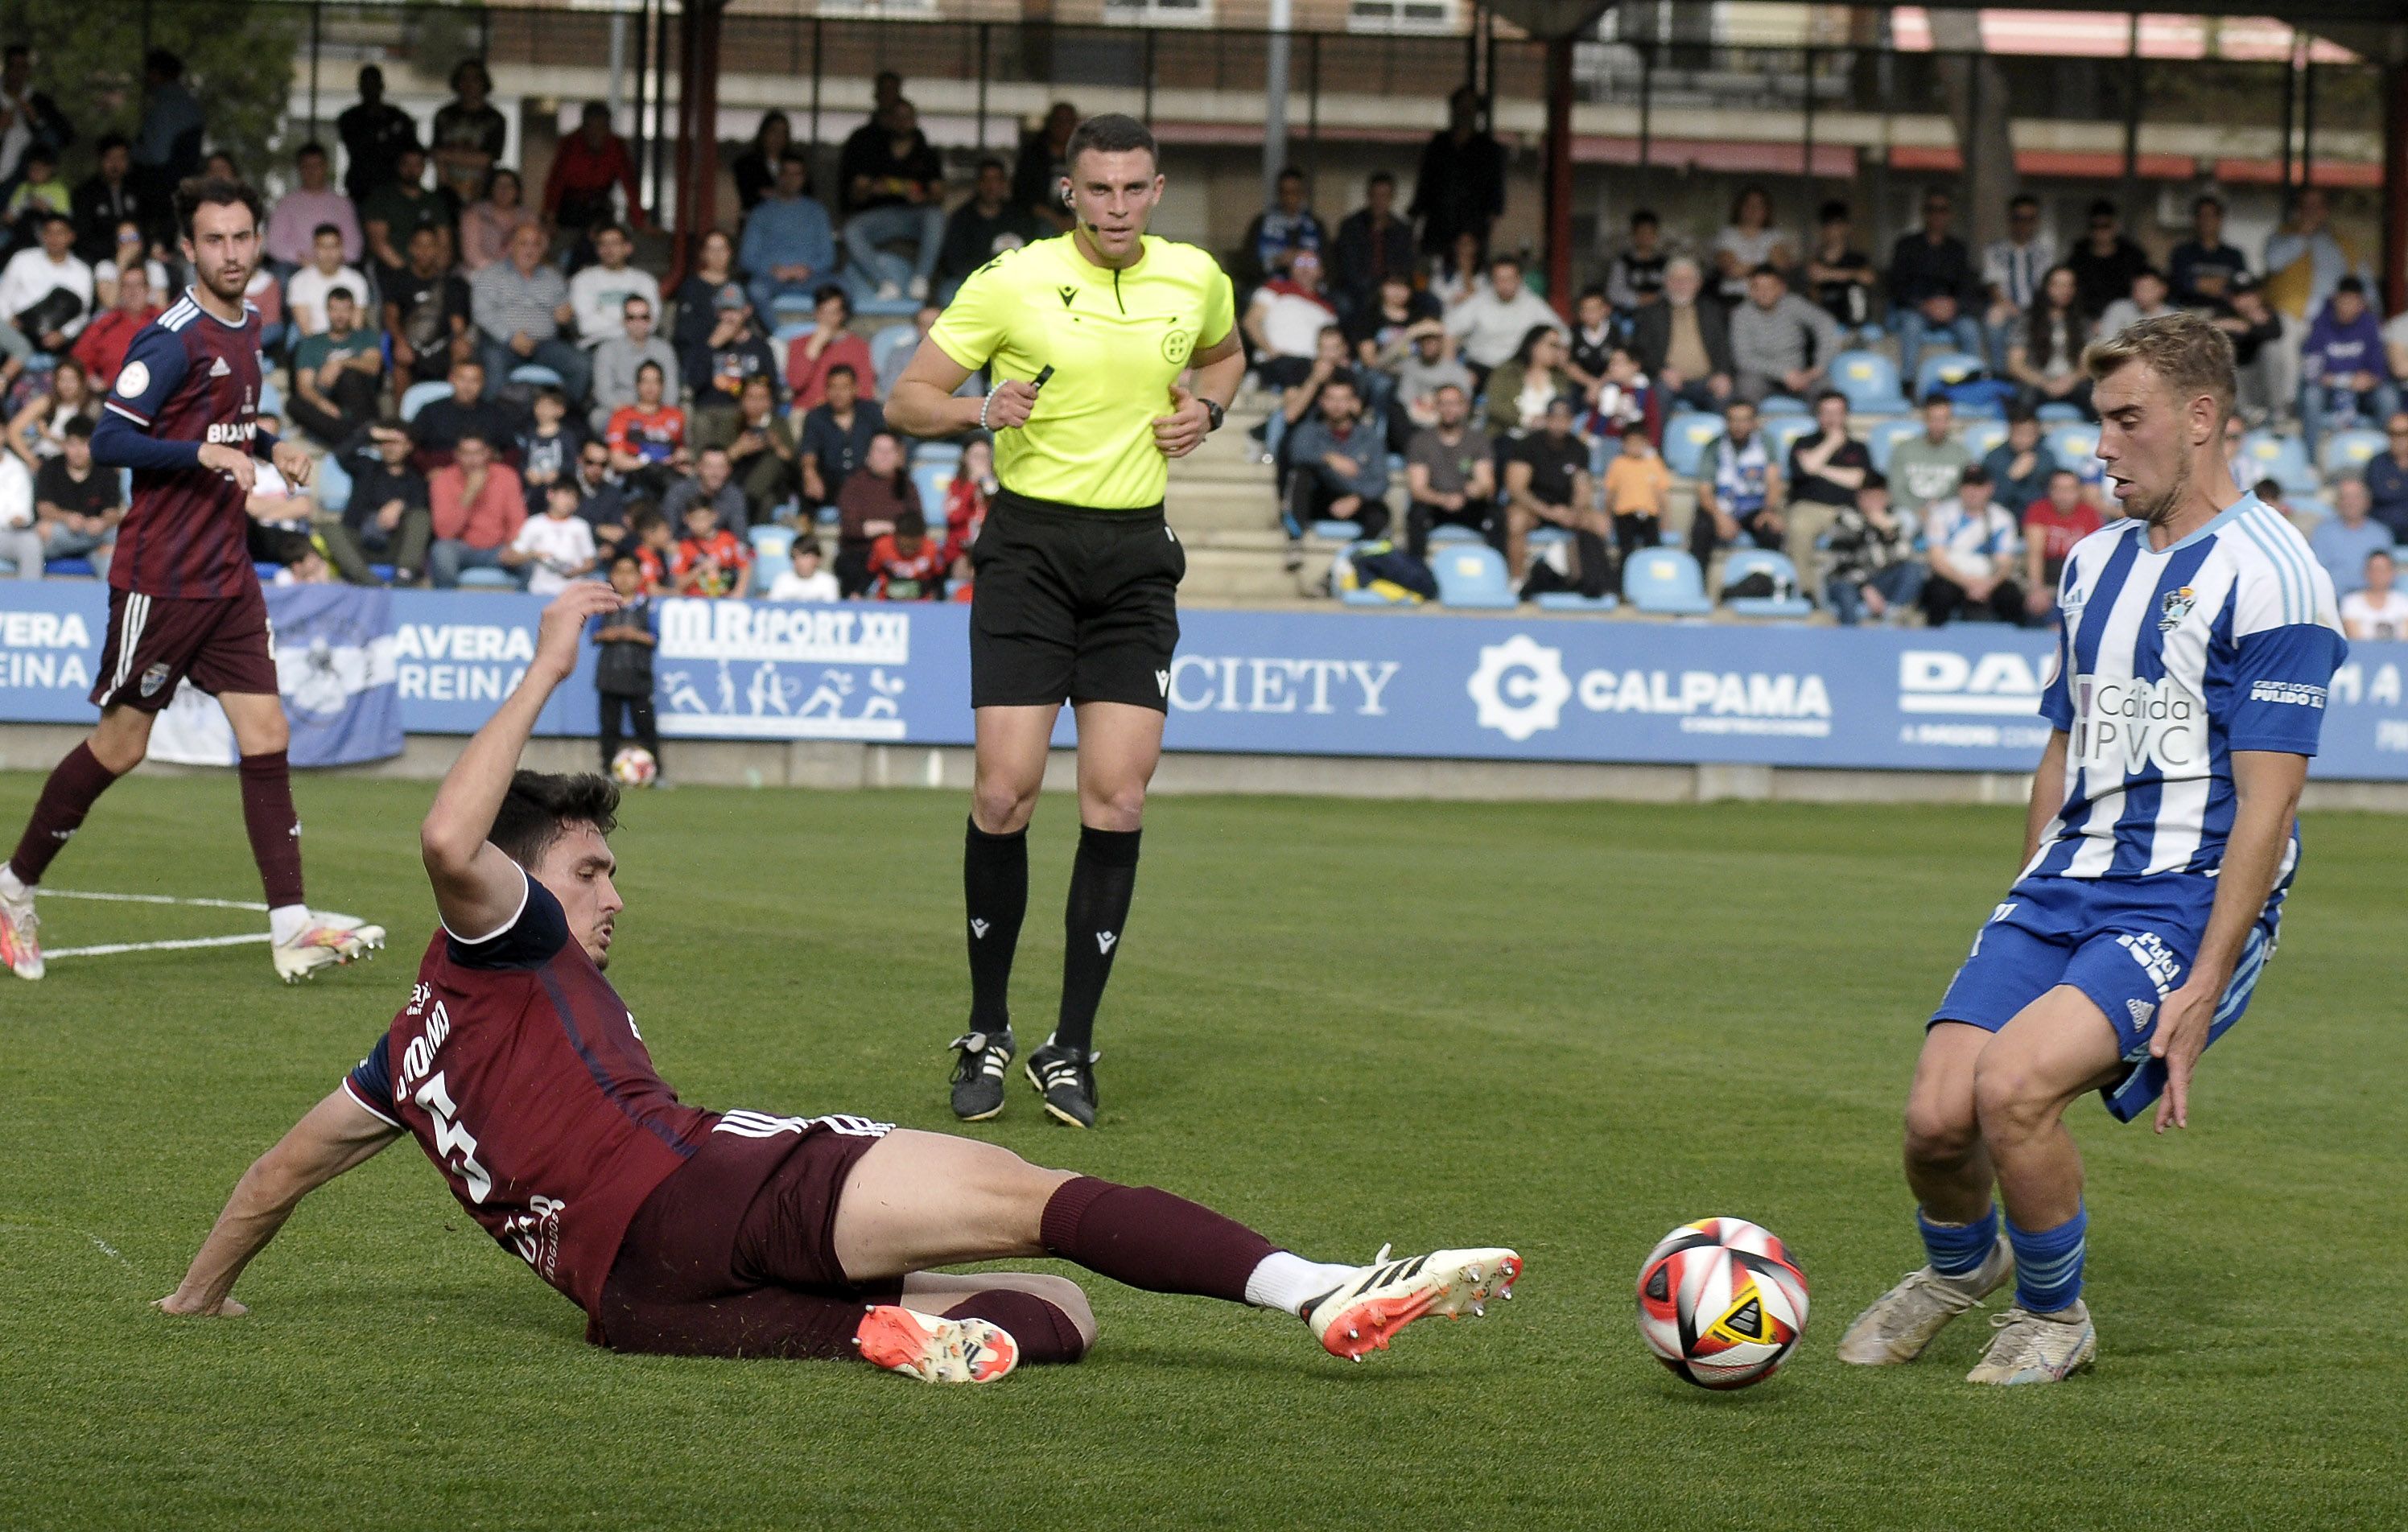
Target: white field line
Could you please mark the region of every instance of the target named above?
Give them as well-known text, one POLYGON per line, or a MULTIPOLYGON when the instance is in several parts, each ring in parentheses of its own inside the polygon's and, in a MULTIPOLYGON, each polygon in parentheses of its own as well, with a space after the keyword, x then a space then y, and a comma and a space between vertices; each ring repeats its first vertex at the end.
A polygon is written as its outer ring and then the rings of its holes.
POLYGON ((219 937, 92 945, 81 947, 48 950, 44 954, 46 959, 118 954, 136 952, 201 949, 266 942, 270 940, 270 933, 260 932, 219 937))
POLYGON ((203 897, 187 897, 158 895, 59 890, 36 887, 36 897, 79 899, 100 901, 228 909, 265 913, 269 908, 265 903, 203 897))

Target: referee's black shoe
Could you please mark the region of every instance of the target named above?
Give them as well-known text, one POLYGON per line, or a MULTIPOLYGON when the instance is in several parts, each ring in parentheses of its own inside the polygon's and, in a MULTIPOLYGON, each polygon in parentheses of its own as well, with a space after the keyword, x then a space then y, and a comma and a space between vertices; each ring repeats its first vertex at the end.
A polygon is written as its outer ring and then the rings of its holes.
POLYGON ((1096 1114, 1096 1094, 1093 1065, 1101 1056, 1092 1051, 1082 1057, 1077 1051, 1050 1041, 1030 1054, 1025 1066, 1026 1076, 1042 1097, 1045 1111, 1060 1123, 1081 1128, 1093 1127, 1096 1114))
POLYGON ((952 1080, 952 1108, 962 1121, 984 1121, 998 1115, 1005 1099, 1004 1078, 1016 1051, 1012 1034, 1008 1025, 998 1033, 970 1032, 949 1045, 960 1053, 952 1080))

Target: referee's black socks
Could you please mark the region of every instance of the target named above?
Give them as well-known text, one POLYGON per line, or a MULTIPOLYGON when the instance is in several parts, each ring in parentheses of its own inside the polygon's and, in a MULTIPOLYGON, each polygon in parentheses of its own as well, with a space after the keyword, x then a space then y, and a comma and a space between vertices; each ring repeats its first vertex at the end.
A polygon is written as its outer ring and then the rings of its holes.
POLYGON ((1009 983, 1027 900, 1028 868, 1025 828, 1005 835, 987 834, 971 820, 967 828, 964 866, 968 956, 972 987, 972 1003, 968 1025, 971 1032, 998 1033, 1009 1026, 1009 983))
POLYGON ((1059 1017, 1053 1042, 1083 1053, 1091 1049, 1094 1021, 1131 905, 1141 831, 1114 832, 1082 825, 1067 903, 1064 978, 1059 1017))

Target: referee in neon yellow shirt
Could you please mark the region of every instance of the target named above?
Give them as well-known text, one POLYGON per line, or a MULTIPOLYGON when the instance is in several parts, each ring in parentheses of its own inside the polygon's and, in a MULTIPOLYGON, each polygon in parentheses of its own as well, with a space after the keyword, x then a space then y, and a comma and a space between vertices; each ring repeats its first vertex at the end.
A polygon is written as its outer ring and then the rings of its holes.
POLYGON ((1005 1075, 1015 1054, 1007 992, 1027 895, 1026 831, 1043 779, 1053 728, 1066 700, 1075 709, 1082 830, 1068 900, 1063 984, 1056 1030, 1024 1066, 1053 1118, 1083 1128, 1096 1123, 1093 1023, 1131 906, 1145 794, 1161 752, 1185 551, 1163 518, 1168 460, 1191 452, 1222 419, 1245 370, 1229 279, 1206 251, 1144 233, 1165 188, 1154 138, 1140 121, 1113 113, 1083 122, 1065 147, 1070 174, 1059 192, 1076 218, 1073 232, 1001 254, 968 279, 891 393, 888 423, 919 437, 992 431, 1000 486, 970 556, 975 577, 970 635, 976 765, 964 866, 972 997, 968 1035, 956 1040, 952 1106, 963 1120, 986 1120, 1002 1110, 1005 1075), (953 395, 982 366, 996 385, 983 400, 953 395))

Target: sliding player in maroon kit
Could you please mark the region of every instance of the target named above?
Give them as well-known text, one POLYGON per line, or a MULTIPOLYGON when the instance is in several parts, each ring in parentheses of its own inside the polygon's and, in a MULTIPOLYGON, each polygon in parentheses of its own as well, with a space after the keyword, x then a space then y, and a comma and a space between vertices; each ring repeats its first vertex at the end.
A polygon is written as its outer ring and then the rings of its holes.
POLYGON ((307 908, 286 752, 289 742, 265 605, 248 551, 246 500, 254 483, 256 456, 268 456, 289 482, 306 485, 313 464, 303 450, 257 428, 261 319, 242 296, 260 259, 261 197, 246 183, 197 177, 178 187, 175 216, 199 282, 135 337, 92 439, 96 465, 133 469, 133 497, 109 566, 110 608, 93 702, 102 708, 99 724, 51 773, 10 861, 0 865, 0 962, 28 981, 44 975, 32 891, 97 798, 144 758, 154 719, 184 680, 218 696, 237 743, 243 816, 268 900, 273 965, 288 983, 381 946, 382 928, 307 908))
POLYGON ((234 1282, 307 1194, 409 1133, 472 1219, 586 1312, 588 1339, 620 1351, 700 1355, 851 1356, 931 1382, 992 1382, 1023 1362, 1075 1362, 1094 1340, 1094 1319, 1079 1288, 1061 1277, 1026 1273, 931 1274, 931 1267, 1054 1255, 1134 1286, 1283 1310, 1306 1321, 1326 1350, 1358 1360, 1411 1321, 1506 1296, 1523 1264, 1511 1249, 1462 1249, 1361 1267, 1307 1262, 1225 1216, 1169 1194, 1035 1167, 996 1145, 838 1115, 806 1118, 691 1108, 656 1074, 633 1017, 603 975, 621 901, 609 846, 618 790, 599 776, 547 776, 515 769, 542 706, 573 668, 584 623, 620 604, 608 586, 575 584, 546 609, 525 677, 454 763, 420 832, 440 921, 408 1001, 359 1066, 247 1171, 165 1310, 178 1314, 240 1315, 234 1282))

